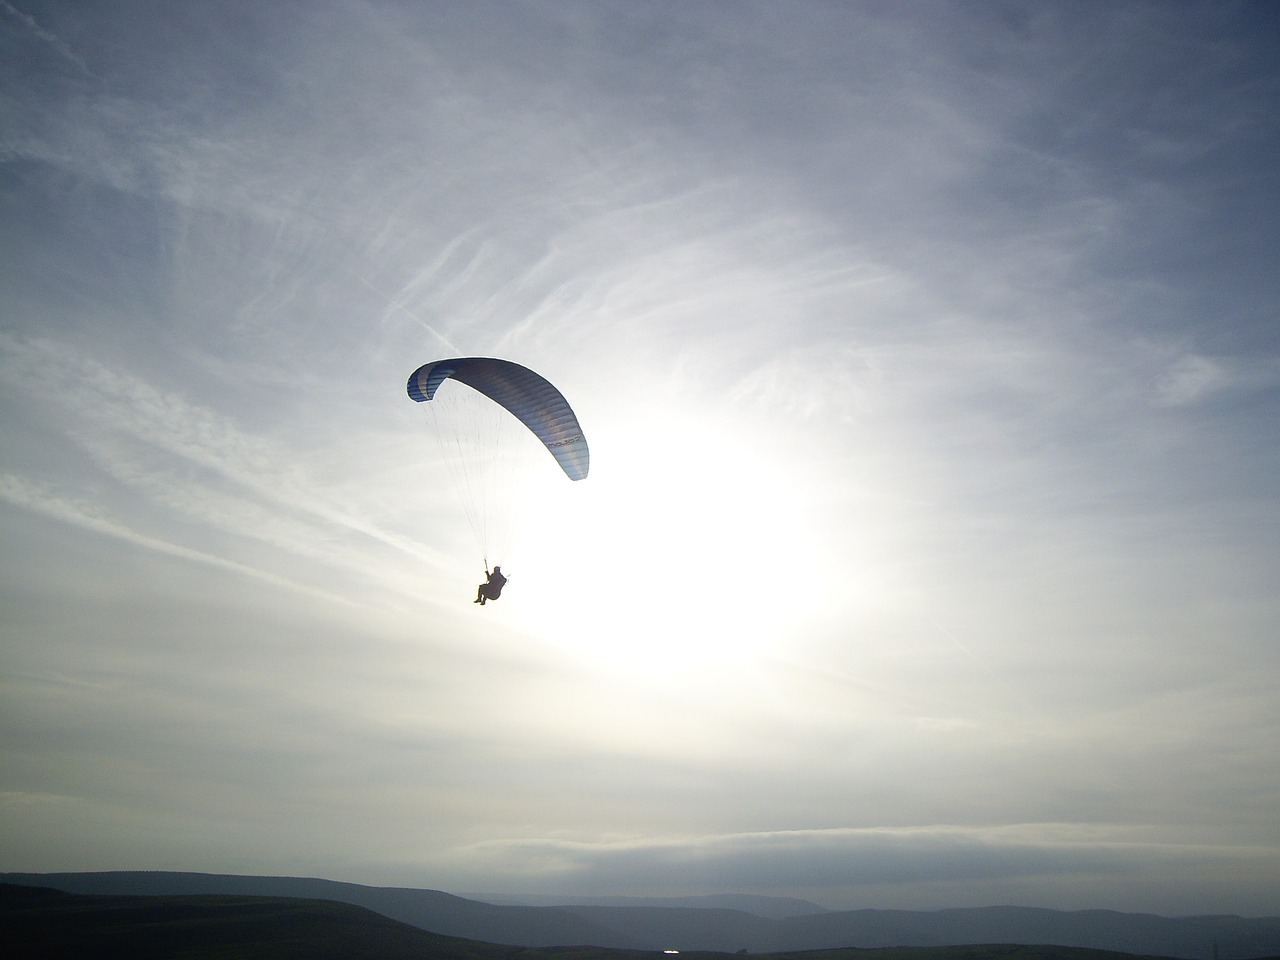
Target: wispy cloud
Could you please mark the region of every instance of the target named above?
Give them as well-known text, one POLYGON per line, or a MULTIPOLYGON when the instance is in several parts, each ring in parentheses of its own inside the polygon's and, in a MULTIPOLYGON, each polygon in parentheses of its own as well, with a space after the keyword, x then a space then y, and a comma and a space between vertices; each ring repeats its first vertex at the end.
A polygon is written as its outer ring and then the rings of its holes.
POLYGON ((92 504, 59 495, 15 475, 3 474, 0 478, 0 497, 11 504, 96 533, 121 540, 142 548, 180 559, 206 564, 254 578, 332 602, 350 603, 345 597, 315 589, 307 585, 293 582, 277 574, 141 533, 118 521, 102 515, 92 504))
MULTIPOLYGON (((243 432, 230 419, 172 393, 166 393, 121 370, 78 356, 75 350, 49 340, 16 338, 6 334, 0 340, 4 353, 3 380, 23 391, 27 402, 68 412, 69 438, 108 475, 155 506, 237 536, 262 540, 293 555, 309 557, 349 570, 361 564, 350 543, 338 545, 334 538, 340 533, 405 554, 420 562, 438 562, 440 554, 400 533, 388 531, 358 513, 355 502, 340 503, 321 490, 292 451, 275 442, 243 432)), ((125 530, 80 510, 53 509, 59 501, 42 496, 14 499, 54 516, 126 535, 125 530)), ((184 549, 129 531, 132 541, 173 551, 184 549)), ((208 557, 206 552, 191 550, 190 556, 208 557)), ((243 565, 227 560, 226 565, 244 570, 243 565)))
POLYGON ((1182 407, 1202 402, 1220 394, 1242 391, 1276 390, 1280 385, 1280 358, 1253 358, 1209 357, 1189 352, 1174 360, 1152 382, 1153 401, 1161 407, 1182 407))
POLYGON ((32 16, 16 8, 6 0, 0 0, 0 7, 6 14, 19 22, 35 36, 45 43, 67 62, 73 65, 83 74, 90 77, 94 75, 80 55, 54 33, 46 29, 32 16))

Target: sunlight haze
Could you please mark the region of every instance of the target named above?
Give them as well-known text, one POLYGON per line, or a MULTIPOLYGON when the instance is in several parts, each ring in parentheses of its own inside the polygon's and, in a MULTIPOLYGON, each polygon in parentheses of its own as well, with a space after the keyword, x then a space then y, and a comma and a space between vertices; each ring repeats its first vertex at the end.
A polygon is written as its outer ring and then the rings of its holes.
POLYGON ((482 0, 165 3, 0 0, 0 809, 0 871, 174 870, 296 876, 464 892, 669 896, 735 892, 805 898, 831 909, 1016 905, 1187 914, 1280 915, 1280 315, 1280 7, 1269 3, 482 0), (517 521, 501 556, 478 546, 427 409, 405 393, 417 367, 447 357, 503 357, 540 373, 569 399, 591 448, 590 476, 571 482, 530 435, 530 464, 500 499, 517 521), (499 601, 473 604, 488 560, 511 577, 499 601))

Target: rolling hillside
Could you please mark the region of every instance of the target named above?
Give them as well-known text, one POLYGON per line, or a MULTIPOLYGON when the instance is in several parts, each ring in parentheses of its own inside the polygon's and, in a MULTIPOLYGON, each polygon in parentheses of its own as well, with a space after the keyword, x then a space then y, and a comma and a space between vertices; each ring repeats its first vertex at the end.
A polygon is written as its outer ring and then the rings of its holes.
MULTIPOLYGON (((0 884, 0 920, 7 956, 19 960, 159 960, 164 957, 191 960, 435 960, 641 960, 655 953, 580 946, 525 948, 491 944, 431 934, 364 909, 336 902, 272 897, 222 896, 107 896, 70 894, 50 889, 0 884)), ((831 951, 767 955, 762 960, 1129 960, 1124 954, 1053 946, 971 945, 961 947, 831 951)), ((689 960, 710 960, 717 954, 683 954, 689 960)))
POLYGON ((1098 910, 1070 912, 1016 907, 997 907, 932 911, 861 910, 770 918, 735 910, 691 907, 500 906, 429 890, 373 887, 317 879, 150 872, 0 875, 0 881, 49 887, 77 894, 222 895, 322 899, 352 904, 441 935, 525 947, 588 944, 618 949, 774 953, 855 947, 938 946, 979 943, 1038 943, 1198 960, 1247 960, 1280 955, 1280 918, 1245 918, 1226 916, 1172 918, 1098 910))

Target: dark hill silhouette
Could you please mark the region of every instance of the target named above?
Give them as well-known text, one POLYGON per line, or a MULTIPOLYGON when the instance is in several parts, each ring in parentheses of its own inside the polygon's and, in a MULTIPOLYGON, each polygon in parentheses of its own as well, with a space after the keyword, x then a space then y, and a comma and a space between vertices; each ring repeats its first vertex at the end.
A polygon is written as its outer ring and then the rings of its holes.
POLYGON ((242 895, 331 900, 356 905, 422 929, 454 937, 525 946, 548 946, 562 944, 591 944, 629 949, 643 949, 643 942, 628 942, 614 931, 597 926, 589 920, 558 908, 496 906, 432 890, 374 887, 313 878, 266 877, 168 872, 106 872, 102 873, 0 874, 0 881, 50 887, 72 893, 122 895, 242 895))
POLYGON ((1243 960, 1280 955, 1280 917, 1246 919, 1233 916, 1171 918, 1097 910, 1071 912, 1019 907, 998 907, 931 911, 857 910, 772 919, 734 910, 667 907, 499 906, 428 890, 372 887, 317 879, 130 872, 0 875, 0 881, 46 886, 77 893, 174 895, 217 894, 327 899, 358 905, 437 934, 526 947, 584 944, 621 949, 775 953, 854 947, 937 946, 979 943, 1047 944, 1200 960, 1243 960))
POLYGON ((430 933, 356 906, 329 901, 235 896, 164 897, 160 896, 104 896, 71 894, 55 890, 0 884, 0 923, 7 957, 16 960, 139 960, 180 956, 192 960, 254 957, 291 960, 505 960, 515 948, 483 945, 430 933))
MULTIPOLYGON (((328 901, 246 896, 110 896, 71 894, 51 889, 0 884, 0 923, 8 959, 27 960, 147 960, 179 956, 187 960, 245 960, 251 958, 314 960, 644 960, 656 954, 586 946, 527 948, 498 945, 432 934, 355 906, 328 901)), ((1125 954, 1052 946, 969 945, 957 947, 822 951, 818 953, 764 955, 760 960, 1138 960, 1125 954)), ((683 954, 689 960, 720 960, 723 954, 683 954)))
POLYGON ((836 941, 870 947, 910 944, 923 946, 981 942, 1053 944, 1186 958, 1213 958, 1221 960, 1265 957, 1280 952, 1280 917, 1249 919, 1231 916, 1166 918, 1160 916, 1099 910, 1067 911, 1005 906, 920 912, 914 911, 862 910, 803 918, 803 922, 779 921, 773 937, 759 948, 763 950, 824 949, 836 941))

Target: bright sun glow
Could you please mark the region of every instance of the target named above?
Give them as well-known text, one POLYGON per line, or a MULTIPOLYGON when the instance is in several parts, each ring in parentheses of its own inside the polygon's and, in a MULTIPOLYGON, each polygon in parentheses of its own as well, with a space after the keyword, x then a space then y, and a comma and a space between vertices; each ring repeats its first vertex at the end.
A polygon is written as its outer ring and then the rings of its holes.
POLYGON ((578 484, 539 485, 525 555, 536 560, 532 569, 519 570, 519 625, 534 632, 547 643, 597 667, 647 680, 706 679, 709 671, 746 665, 783 642, 805 612, 815 568, 819 567, 804 520, 803 490, 784 468, 718 423, 715 429, 671 428, 675 418, 657 418, 600 440, 593 438, 592 476, 578 484))

